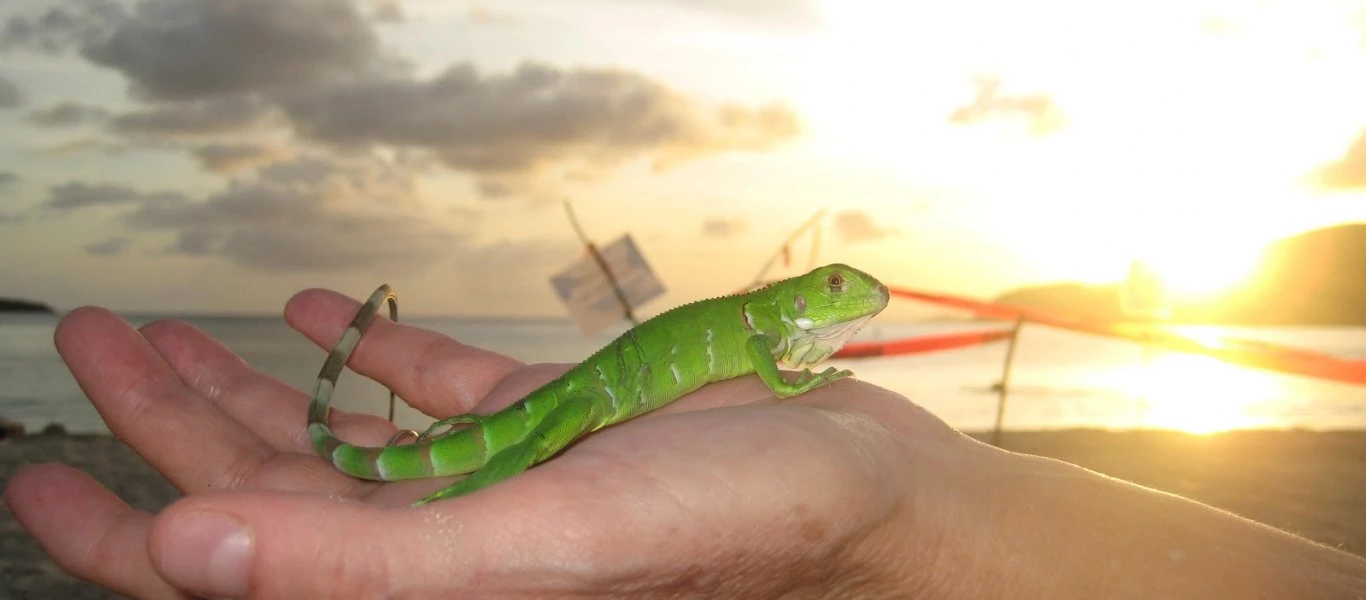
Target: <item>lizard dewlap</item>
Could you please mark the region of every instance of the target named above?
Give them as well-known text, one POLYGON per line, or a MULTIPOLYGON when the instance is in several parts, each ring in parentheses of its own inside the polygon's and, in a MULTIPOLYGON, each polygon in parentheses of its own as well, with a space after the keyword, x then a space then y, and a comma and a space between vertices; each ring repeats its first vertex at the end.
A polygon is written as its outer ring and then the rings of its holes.
POLYGON ((780 398, 787 398, 852 375, 849 371, 828 369, 816 374, 807 369, 832 355, 888 304, 889 290, 874 277, 844 264, 831 264, 748 293, 699 301, 666 311, 634 327, 568 371, 504 409, 489 415, 459 415, 437 421, 412 444, 362 448, 339 440, 328 427, 329 403, 338 378, 363 334, 387 300, 393 310, 395 297, 388 286, 381 286, 362 307, 323 365, 310 404, 308 430, 318 452, 343 472, 365 479, 390 481, 466 474, 470 475, 420 500, 418 504, 469 493, 527 470, 594 430, 652 411, 710 383, 755 374, 780 398), (779 365, 802 370, 791 383, 783 377, 779 365), (463 424, 469 426, 444 432, 449 427, 463 424))

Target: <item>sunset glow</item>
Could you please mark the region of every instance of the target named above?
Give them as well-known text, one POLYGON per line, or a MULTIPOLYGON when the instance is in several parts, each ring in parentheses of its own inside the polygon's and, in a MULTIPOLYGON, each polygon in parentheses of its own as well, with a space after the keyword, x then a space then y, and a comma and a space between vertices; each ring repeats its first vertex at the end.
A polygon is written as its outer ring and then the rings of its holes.
POLYGON ((6 67, 0 70, 0 253, 35 257, 0 264, 0 277, 19 293, 65 307, 91 302, 129 309, 277 311, 282 299, 301 287, 323 285, 361 294, 381 278, 402 289, 415 311, 562 315, 546 282, 579 248, 557 204, 570 197, 590 233, 603 242, 630 231, 664 280, 669 293, 646 313, 745 283, 791 230, 822 208, 829 211, 818 260, 852 262, 892 282, 986 298, 1020 286, 1066 281, 1117 283, 1134 260, 1149 261, 1178 296, 1211 297, 1248 278, 1265 244, 1310 229, 1366 219, 1366 91, 1351 74, 1366 72, 1366 2, 1161 1, 1129 6, 1062 0, 1022 4, 1000 0, 905 5, 859 0, 741 4, 601 1, 575 3, 346 0, 324 15, 310 2, 249 0, 232 15, 212 3, 166 0, 164 11, 134 0, 119 14, 94 14, 76 5, 13 2, 0 9, 6 67), (214 41, 193 54, 173 49, 183 38, 214 41), (462 282, 495 279, 501 284, 478 294, 462 282), (136 51, 109 41, 139 39, 136 51))

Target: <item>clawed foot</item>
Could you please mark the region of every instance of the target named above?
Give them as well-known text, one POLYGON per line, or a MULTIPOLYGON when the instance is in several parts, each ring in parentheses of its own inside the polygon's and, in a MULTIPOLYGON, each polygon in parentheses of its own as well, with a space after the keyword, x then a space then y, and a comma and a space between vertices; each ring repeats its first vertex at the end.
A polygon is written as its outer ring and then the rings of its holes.
MULTIPOLYGON (((417 434, 414 443, 422 443, 448 434, 454 431, 453 427, 464 424, 477 426, 481 420, 481 416, 465 414, 441 419, 433 423, 425 430, 421 434, 417 434)), ((391 441, 398 440, 404 432, 400 431, 391 441)))
POLYGON ((804 369, 799 375, 794 383, 795 386, 806 387, 810 388, 829 383, 844 378, 852 376, 852 372, 848 370, 838 370, 831 366, 816 376, 808 369, 804 369))
POLYGON ((804 369, 798 376, 794 382, 781 388, 776 387, 772 388, 778 396, 784 398, 804 393, 813 389, 853 375, 852 371, 844 370, 838 370, 832 367, 818 374, 812 374, 809 369, 804 369))
POLYGON ((400 444, 405 439, 411 435, 414 439, 414 443, 421 440, 421 436, 414 430, 410 429, 401 429, 394 433, 385 444, 387 446, 395 446, 400 444))

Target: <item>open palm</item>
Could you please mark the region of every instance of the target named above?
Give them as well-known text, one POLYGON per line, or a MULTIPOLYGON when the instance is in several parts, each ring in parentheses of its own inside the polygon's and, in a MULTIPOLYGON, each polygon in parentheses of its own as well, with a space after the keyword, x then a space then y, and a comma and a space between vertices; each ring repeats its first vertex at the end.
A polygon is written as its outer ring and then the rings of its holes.
MULTIPOLYGON (((15 514, 64 568, 86 579, 137 597, 178 597, 186 592, 216 596, 301 597, 407 595, 459 590, 481 597, 596 593, 637 597, 695 591, 758 596, 823 585, 851 564, 872 567, 904 531, 909 482, 890 475, 904 469, 907 431, 923 442, 957 435, 895 394, 848 380, 779 403, 755 377, 711 385, 657 412, 596 433, 540 467, 476 494, 415 509, 406 506, 448 480, 377 484, 344 476, 315 455, 304 430, 307 395, 255 371, 215 341, 182 322, 156 322, 136 330, 106 310, 87 308, 71 312, 59 326, 56 345, 112 431, 188 495, 156 516, 134 511, 86 475, 58 464, 33 467, 14 477, 5 495, 15 514)), ((390 387, 419 409, 434 416, 497 410, 564 370, 564 366, 528 365, 421 329, 380 321, 367 334, 350 364, 358 371, 390 387)), ((318 344, 329 348, 359 304, 333 292, 309 290, 292 299, 284 312, 289 323, 318 344)), ((333 411, 332 425, 340 437, 360 444, 381 445, 394 431, 380 418, 333 411)))

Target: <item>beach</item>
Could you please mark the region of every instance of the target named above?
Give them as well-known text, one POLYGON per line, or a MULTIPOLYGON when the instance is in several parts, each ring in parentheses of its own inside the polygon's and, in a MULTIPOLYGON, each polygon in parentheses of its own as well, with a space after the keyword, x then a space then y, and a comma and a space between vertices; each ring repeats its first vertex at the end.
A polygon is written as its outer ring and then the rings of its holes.
MULTIPOLYGON (((1153 430, 1125 431, 1067 430, 1002 433, 1001 446, 1011 451, 1044 456, 1069 462, 1107 475, 1202 502, 1358 555, 1366 556, 1366 436, 1366 431, 1249 430, 1206 435, 1153 430)), ((989 435, 973 436, 987 441, 989 435)))
MULTIPOLYGON (((1009 450, 1059 459, 1128 481, 1191 498, 1362 556, 1366 552, 1366 457, 1366 431, 1317 432, 1307 431, 1249 431, 1199 435, 1162 431, 1061 430, 1003 433, 1002 446, 1009 450)), ((22 465, 58 461, 88 472, 136 508, 154 511, 180 496, 176 490, 127 447, 111 437, 99 435, 36 435, 0 441, 0 486, 22 465)), ((65 574, 54 564, 5 509, 0 509, 0 598, 104 598, 116 596, 65 574)), ((988 434, 973 434, 986 441, 988 434)))

